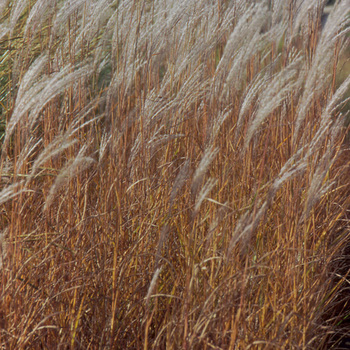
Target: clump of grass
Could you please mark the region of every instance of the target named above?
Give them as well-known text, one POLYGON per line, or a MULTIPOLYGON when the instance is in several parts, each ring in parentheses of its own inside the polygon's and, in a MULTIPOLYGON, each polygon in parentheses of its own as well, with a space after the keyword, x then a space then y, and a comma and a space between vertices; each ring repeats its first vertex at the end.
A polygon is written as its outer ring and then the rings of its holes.
POLYGON ((349 46, 347 0, 337 2, 324 27, 320 26, 324 1, 290 3, 279 1, 165 1, 31 1, 11 0, 0 3, 4 10, 0 20, 0 80, 1 122, 5 125, 2 138, 0 196, 0 259, 1 265, 0 344, 9 349, 45 348, 220 349, 322 349, 335 348, 349 330, 347 306, 349 227, 349 159, 345 103, 350 82, 338 65, 349 46))

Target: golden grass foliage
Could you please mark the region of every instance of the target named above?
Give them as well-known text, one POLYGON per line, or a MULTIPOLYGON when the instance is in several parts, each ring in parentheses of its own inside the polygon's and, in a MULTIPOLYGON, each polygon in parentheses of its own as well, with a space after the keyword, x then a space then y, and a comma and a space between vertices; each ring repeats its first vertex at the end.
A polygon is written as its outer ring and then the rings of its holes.
POLYGON ((336 348, 349 330, 349 204, 349 156, 344 106, 349 89, 350 79, 341 66, 349 47, 349 0, 339 0, 323 25, 321 21, 325 0, 185 0, 0 0, 0 134, 1 138, 0 225, 1 237, 0 344, 5 349, 324 349, 336 348))

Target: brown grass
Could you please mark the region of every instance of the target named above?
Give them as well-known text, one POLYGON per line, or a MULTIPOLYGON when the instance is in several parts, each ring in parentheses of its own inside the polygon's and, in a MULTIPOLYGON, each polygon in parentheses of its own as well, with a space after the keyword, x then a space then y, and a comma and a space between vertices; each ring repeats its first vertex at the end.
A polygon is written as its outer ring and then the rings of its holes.
POLYGON ((2 133, 0 208, 1 249, 0 344, 9 349, 335 349, 349 331, 349 207, 349 156, 344 104, 350 83, 340 66, 349 43, 348 0, 338 1, 322 31, 320 19, 325 1, 304 2, 203 0, 77 1, 8 0, 0 2, 0 92, 2 133))

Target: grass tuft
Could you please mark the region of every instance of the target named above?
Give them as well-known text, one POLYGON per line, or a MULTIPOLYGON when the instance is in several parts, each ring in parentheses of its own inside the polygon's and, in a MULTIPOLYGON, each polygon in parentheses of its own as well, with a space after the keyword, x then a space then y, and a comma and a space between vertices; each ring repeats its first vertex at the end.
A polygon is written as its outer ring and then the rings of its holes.
POLYGON ((350 208, 349 101, 349 0, 337 0, 327 18, 323 13, 326 1, 152 0, 84 1, 0 0, 0 281, 0 346, 7 349, 334 349, 346 343, 349 332, 349 212, 350 208))

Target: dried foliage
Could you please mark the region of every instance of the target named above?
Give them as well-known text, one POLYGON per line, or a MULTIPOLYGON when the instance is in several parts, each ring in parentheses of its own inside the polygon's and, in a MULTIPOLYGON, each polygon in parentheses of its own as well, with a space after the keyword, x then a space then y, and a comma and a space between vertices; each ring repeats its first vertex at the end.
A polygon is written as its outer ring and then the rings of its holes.
POLYGON ((349 148, 346 105, 350 82, 345 58, 349 51, 349 0, 338 0, 325 23, 322 17, 325 1, 239 0, 49 0, 0 0, 0 135, 1 139, 0 188, 0 345, 7 349, 336 349, 349 333, 349 225, 350 195, 349 148))

